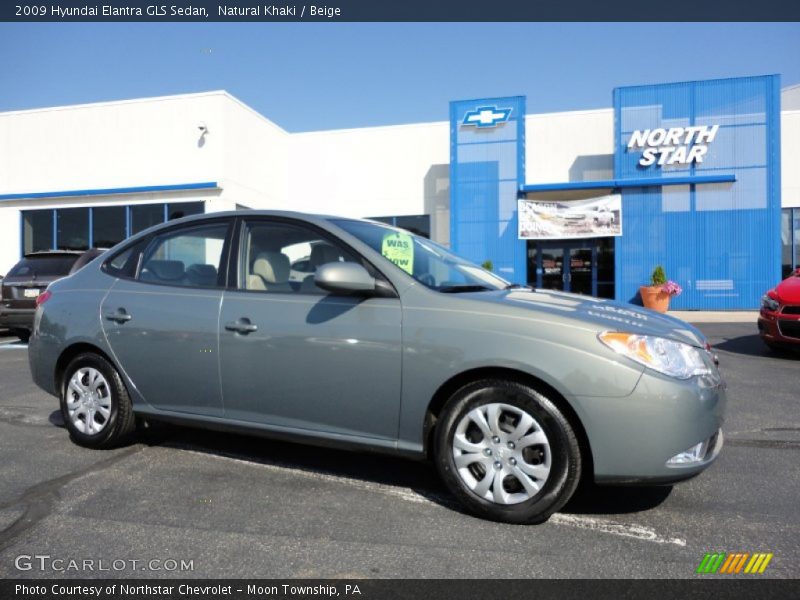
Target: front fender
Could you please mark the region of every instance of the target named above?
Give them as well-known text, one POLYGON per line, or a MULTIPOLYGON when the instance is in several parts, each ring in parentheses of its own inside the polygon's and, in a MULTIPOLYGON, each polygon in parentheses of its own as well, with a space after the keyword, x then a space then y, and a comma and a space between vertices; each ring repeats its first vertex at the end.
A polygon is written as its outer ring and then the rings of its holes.
POLYGON ((447 309, 404 307, 403 330, 403 381, 399 430, 399 449, 422 452, 425 417, 431 401, 439 388, 446 382, 459 374, 475 369, 493 367, 515 370, 543 381, 558 392, 571 406, 583 423, 586 414, 583 404, 593 398, 621 398, 630 395, 636 387, 644 368, 604 348, 592 330, 562 323, 556 325, 534 317, 519 319, 506 315, 451 308, 447 309))

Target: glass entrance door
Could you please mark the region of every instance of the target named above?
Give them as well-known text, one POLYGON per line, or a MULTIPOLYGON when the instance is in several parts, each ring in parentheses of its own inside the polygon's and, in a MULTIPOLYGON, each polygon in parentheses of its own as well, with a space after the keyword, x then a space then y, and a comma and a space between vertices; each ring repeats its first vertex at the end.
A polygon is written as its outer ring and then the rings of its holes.
POLYGON ((566 290, 566 272, 565 249, 555 247, 544 250, 541 255, 541 276, 542 286, 537 286, 549 289, 566 290))
POLYGON ((596 275, 596 262, 592 247, 573 247, 568 249, 569 253, 569 261, 568 291, 575 293, 589 295, 594 295, 593 284, 593 279, 596 275))
POLYGON ((614 283, 613 262, 614 245, 613 238, 598 238, 564 241, 528 242, 528 284, 541 289, 549 289, 609 298, 614 298, 614 283))

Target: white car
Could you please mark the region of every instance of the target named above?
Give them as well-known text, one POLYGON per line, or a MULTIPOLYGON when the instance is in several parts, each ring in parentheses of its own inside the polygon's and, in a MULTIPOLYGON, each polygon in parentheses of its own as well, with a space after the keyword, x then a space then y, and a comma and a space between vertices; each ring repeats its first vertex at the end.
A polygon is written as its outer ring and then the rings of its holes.
POLYGON ((614 224, 615 220, 615 216, 613 212, 607 208, 599 208, 593 216, 593 220, 596 225, 603 225, 609 227, 614 224))

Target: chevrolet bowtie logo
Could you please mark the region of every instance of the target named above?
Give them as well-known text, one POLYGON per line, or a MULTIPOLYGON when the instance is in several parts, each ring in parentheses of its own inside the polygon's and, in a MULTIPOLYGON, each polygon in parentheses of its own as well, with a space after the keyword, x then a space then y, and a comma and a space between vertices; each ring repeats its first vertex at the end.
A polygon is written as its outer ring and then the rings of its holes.
POLYGON ((473 125, 479 128, 495 127, 499 124, 507 122, 513 109, 511 108, 499 108, 496 106, 477 107, 475 110, 469 111, 465 114, 462 123, 463 126, 473 125))

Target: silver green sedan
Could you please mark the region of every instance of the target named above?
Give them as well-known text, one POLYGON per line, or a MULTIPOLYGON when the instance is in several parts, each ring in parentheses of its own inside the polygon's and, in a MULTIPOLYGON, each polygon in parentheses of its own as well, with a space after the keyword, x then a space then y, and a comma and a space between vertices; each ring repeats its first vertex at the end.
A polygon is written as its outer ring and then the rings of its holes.
POLYGON ((519 523, 542 522, 566 503, 583 475, 600 483, 671 483, 696 475, 712 463, 721 449, 725 388, 703 334, 682 321, 625 304, 514 285, 425 239, 376 222, 281 212, 250 211, 199 215, 159 225, 123 242, 75 274, 53 283, 39 299, 28 356, 35 383, 58 398, 72 440, 87 447, 104 448, 130 441, 140 421, 157 420, 328 445, 367 449, 433 460, 449 490, 473 513, 491 519, 519 523), (291 265, 304 258, 310 264, 305 278, 291 277, 291 265))

